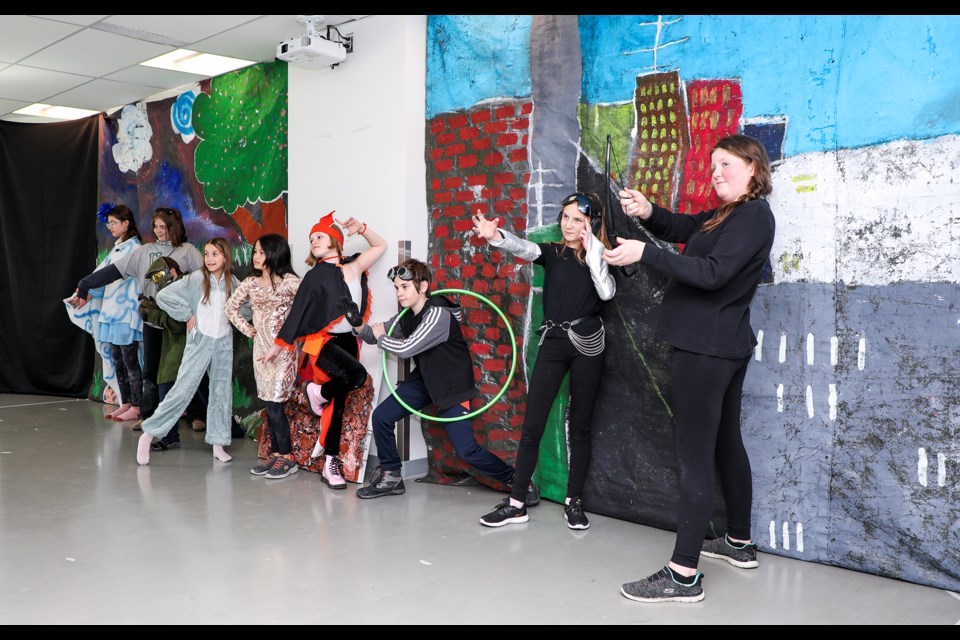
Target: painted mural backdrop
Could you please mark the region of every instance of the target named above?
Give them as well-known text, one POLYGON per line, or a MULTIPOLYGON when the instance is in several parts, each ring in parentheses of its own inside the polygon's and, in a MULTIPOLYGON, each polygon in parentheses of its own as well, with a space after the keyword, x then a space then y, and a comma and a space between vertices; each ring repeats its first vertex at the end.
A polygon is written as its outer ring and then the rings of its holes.
MULTIPOLYGON (((510 313, 530 367, 536 348, 529 329, 538 326, 539 273, 469 236, 471 213, 479 211, 502 217, 508 229, 534 240, 552 237, 559 199, 575 190, 602 190, 605 135, 613 138, 614 171, 620 179, 672 210, 695 212, 715 205, 709 184, 709 151, 718 138, 740 131, 763 141, 774 163, 772 205, 779 226, 768 275, 753 304, 753 325, 759 341, 744 389, 743 430, 755 477, 754 538, 764 551, 954 589, 960 587, 960 311, 960 192, 955 177, 960 161, 960 117, 953 78, 960 59, 959 18, 906 16, 431 16, 428 28, 427 111, 427 178, 432 260, 439 286, 473 288, 510 313)), ((674 529, 676 496, 671 389, 685 381, 669 379, 669 349, 652 338, 665 281, 643 266, 630 278, 618 273, 618 295, 604 310, 609 349, 595 418, 593 459, 584 497, 589 510, 638 522, 674 529)), ((469 308, 466 328, 483 394, 495 393, 502 381, 509 347, 490 312, 469 308)), ((526 392, 522 374, 500 404, 476 421, 489 447, 513 461, 526 392)), ((555 404, 551 439, 544 439, 539 476, 546 496, 559 501, 566 487, 565 399, 555 404)), ((641 228, 617 212, 618 233, 646 239, 641 228)), ((437 462, 447 459, 441 434, 430 434, 437 462)), ((719 508, 712 524, 722 532, 725 512, 719 508)))
MULTIPOLYGON (((100 202, 128 205, 137 215, 137 222, 146 243, 152 240, 151 217, 157 207, 175 207, 182 213, 189 240, 201 250, 205 240, 218 236, 225 237, 233 248, 232 257, 235 273, 241 280, 249 274, 252 245, 263 233, 278 233, 287 237, 287 71, 285 62, 256 65, 198 84, 176 97, 156 102, 129 105, 107 120, 101 131, 100 178, 100 202)), ((252 369, 250 341, 236 332, 234 378, 234 411, 251 434, 261 423, 262 404, 257 398, 252 369)), ((102 250, 112 246, 112 239, 102 225, 97 230, 102 250)))

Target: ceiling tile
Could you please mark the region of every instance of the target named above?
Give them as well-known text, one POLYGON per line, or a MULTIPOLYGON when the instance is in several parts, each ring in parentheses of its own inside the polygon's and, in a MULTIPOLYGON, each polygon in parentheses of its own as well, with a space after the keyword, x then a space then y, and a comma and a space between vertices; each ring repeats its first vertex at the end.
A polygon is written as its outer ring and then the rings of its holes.
POLYGON ((102 79, 98 79, 83 85, 51 97, 50 102, 57 105, 100 111, 106 111, 114 107, 136 102, 156 92, 155 88, 134 84, 102 79))
POLYGON ((84 74, 97 77, 109 74, 173 50, 172 47, 145 42, 110 33, 87 29, 55 44, 42 51, 23 60, 23 64, 47 69, 84 74))
POLYGON ((7 62, 16 62, 78 31, 81 27, 24 15, 5 15, 0 22, 0 60, 7 62))
POLYGON ((13 100, 0 99, 0 115, 4 115, 21 108, 33 103, 13 100))
POLYGON ((76 25, 88 26, 110 16, 106 15, 37 15, 36 17, 68 23, 76 25))
POLYGON ((204 80, 206 76, 144 66, 136 65, 109 75, 106 79, 144 85, 161 89, 169 89, 204 80))
POLYGON ((26 67, 19 65, 13 65, 0 72, 0 98, 26 101, 31 103, 36 102, 42 102, 49 97, 90 81, 90 77, 26 67))
MULTIPOLYGON (((103 22, 134 31, 159 35, 186 43, 193 43, 238 26, 260 17, 256 15, 113 15, 103 22)), ((136 37, 136 33, 130 33, 131 36, 136 37)))

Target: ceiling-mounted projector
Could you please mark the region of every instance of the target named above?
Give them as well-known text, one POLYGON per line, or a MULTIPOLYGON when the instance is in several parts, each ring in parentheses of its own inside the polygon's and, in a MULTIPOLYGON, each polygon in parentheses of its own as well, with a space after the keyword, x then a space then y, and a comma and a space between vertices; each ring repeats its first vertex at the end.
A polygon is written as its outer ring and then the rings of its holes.
POLYGON ((347 53, 352 52, 352 36, 344 37, 340 36, 339 31, 334 28, 341 41, 333 41, 330 36, 331 27, 327 27, 326 37, 317 31, 317 25, 324 21, 324 16, 298 16, 297 21, 307 26, 307 31, 300 36, 283 41, 277 47, 276 58, 297 65, 314 68, 337 65, 345 60, 347 53))

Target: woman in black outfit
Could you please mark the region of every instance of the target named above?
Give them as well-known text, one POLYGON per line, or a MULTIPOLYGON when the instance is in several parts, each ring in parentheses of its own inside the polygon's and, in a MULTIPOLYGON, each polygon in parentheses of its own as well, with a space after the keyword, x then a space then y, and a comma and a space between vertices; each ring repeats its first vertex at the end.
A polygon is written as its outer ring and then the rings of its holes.
POLYGON ((592 411, 601 379, 604 357, 604 330, 599 314, 602 302, 611 299, 615 292, 615 282, 602 257, 603 249, 607 246, 601 203, 595 195, 577 192, 564 199, 558 221, 562 235, 561 242, 536 244, 519 238, 496 226, 499 219, 488 220, 480 214, 473 216, 474 232, 490 244, 545 267, 543 290, 544 324, 539 328, 540 347, 529 384, 527 404, 510 497, 481 519, 481 524, 492 527, 529 521, 524 499, 537 463, 540 443, 550 409, 565 373, 570 370, 569 440, 570 450, 568 486, 564 509, 567 526, 573 529, 587 529, 590 523, 584 513, 581 495, 591 453, 592 411), (599 239, 591 231, 591 220, 599 223, 599 239))
POLYGON ((751 538, 752 478, 750 464, 740 433, 741 393, 748 363, 757 342, 750 324, 749 308, 771 250, 776 222, 765 197, 772 191, 767 152, 759 142, 742 134, 720 139, 711 153, 712 183, 722 206, 696 215, 675 214, 648 202, 640 192, 626 189, 619 194, 625 214, 637 217, 643 226, 660 239, 687 245, 680 255, 637 240, 621 240, 620 246, 603 254, 610 265, 624 265, 640 262, 670 277, 663 299, 657 336, 673 346, 672 379, 679 479, 678 530, 673 555, 668 565, 652 576, 621 586, 622 596, 642 602, 695 602, 703 599, 702 576, 697 570, 700 555, 721 559, 741 568, 756 568, 756 547, 751 538), (719 473, 728 513, 728 532, 724 537, 704 542, 713 507, 715 468, 719 473))

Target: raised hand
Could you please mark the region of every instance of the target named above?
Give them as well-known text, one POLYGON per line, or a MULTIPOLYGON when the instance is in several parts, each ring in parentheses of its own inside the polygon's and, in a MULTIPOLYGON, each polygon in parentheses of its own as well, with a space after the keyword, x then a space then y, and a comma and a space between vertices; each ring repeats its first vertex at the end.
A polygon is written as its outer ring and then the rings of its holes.
POLYGON ((474 225, 473 231, 477 236, 489 241, 494 238, 497 233, 499 218, 495 218, 489 221, 482 213, 475 213, 472 220, 474 225))
POLYGON ((364 226, 361 222, 352 217, 350 217, 345 220, 336 219, 336 222, 347 230, 347 237, 352 236, 358 233, 364 226))

